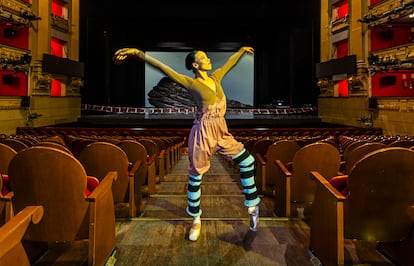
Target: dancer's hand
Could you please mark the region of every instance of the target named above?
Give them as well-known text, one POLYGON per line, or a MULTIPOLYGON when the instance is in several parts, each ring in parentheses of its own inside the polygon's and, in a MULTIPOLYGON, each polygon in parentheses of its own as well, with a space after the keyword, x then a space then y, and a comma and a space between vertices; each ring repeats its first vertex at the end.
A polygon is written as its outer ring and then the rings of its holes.
POLYGON ((242 51, 250 54, 254 54, 254 48, 252 47, 246 46, 244 46, 239 49, 242 51))
POLYGON ((116 64, 120 64, 126 60, 133 57, 140 57, 144 56, 144 52, 138 49, 134 48, 123 48, 116 51, 113 58, 113 62, 116 64))

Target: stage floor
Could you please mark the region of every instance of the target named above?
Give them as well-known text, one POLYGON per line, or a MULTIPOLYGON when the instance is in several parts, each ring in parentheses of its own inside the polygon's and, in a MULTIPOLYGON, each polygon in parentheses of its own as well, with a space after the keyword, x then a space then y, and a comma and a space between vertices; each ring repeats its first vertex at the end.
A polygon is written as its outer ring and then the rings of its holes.
MULTIPOLYGON (((139 127, 191 127, 195 117, 195 113, 183 114, 131 114, 123 113, 117 114, 111 113, 105 114, 82 114, 81 118, 78 119, 78 124, 85 126, 106 126, 139 127)), ((306 114, 304 115, 275 115, 253 114, 226 114, 227 123, 229 127, 316 127, 323 126, 320 118, 315 115, 306 114)))

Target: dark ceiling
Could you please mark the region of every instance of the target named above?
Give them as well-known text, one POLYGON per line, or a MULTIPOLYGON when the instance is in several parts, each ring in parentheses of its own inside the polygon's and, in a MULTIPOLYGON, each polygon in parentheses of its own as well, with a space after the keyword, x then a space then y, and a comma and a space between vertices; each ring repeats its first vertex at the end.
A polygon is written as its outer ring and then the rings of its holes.
POLYGON ((88 20, 90 26, 96 23, 105 28, 120 39, 125 39, 126 43, 139 41, 142 45, 155 46, 162 42, 189 42, 195 46, 199 43, 212 44, 219 42, 254 42, 258 40, 266 40, 277 37, 282 28, 289 28, 300 27, 304 24, 311 23, 316 11, 314 6, 315 0, 280 1, 261 0, 245 2, 232 0, 223 1, 203 1, 202 3, 194 1, 175 1, 142 0, 138 1, 106 1, 93 3, 97 1, 82 1, 82 8, 83 18, 88 20))

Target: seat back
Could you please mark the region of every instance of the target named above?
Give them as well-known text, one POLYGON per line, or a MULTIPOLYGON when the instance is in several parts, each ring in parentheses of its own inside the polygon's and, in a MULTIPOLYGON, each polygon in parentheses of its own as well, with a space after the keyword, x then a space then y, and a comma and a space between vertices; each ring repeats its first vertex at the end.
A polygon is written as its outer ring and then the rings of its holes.
POLYGON ((44 217, 40 223, 29 227, 24 239, 49 242, 88 238, 88 204, 85 200, 85 191, 87 179, 86 172, 78 160, 71 155, 58 149, 48 147, 36 146, 21 151, 12 158, 9 167, 9 179, 12 190, 14 194, 12 201, 15 214, 30 205, 39 205, 44 206, 45 212, 44 217))
POLYGON ((414 204, 414 173, 413 169, 414 161, 414 151, 406 148, 396 147, 391 147, 378 150, 368 154, 358 161, 350 171, 348 178, 348 186, 350 194, 344 204, 345 232, 345 237, 371 241, 396 241, 401 240, 406 237, 409 231, 412 226, 412 222, 407 215, 407 208, 414 204))
POLYGON ((58 142, 50 141, 41 141, 32 145, 34 146, 46 146, 55 148, 60 149, 69 153, 72 154, 72 153, 69 149, 69 148, 65 146, 65 145, 58 142))
POLYGON ((337 175, 340 165, 340 154, 336 147, 330 144, 322 142, 317 142, 304 146, 295 153, 292 164, 292 168, 293 172, 291 180, 291 200, 293 211, 296 211, 296 206, 292 203, 297 203, 305 208, 305 213, 310 214, 311 206, 314 199, 316 187, 315 183, 309 177, 310 171, 317 171, 327 178, 329 179, 337 175))
POLYGON ((150 156, 154 155, 158 155, 159 151, 158 145, 157 144, 154 140, 147 138, 138 138, 137 140, 146 148, 147 152, 150 156))
POLYGON ((160 151, 158 146, 156 142, 153 140, 147 137, 141 137, 136 140, 138 141, 146 148, 147 152, 151 159, 152 160, 154 160, 155 169, 154 178, 160 171, 160 167, 165 167, 162 165, 160 165, 159 154, 160 151))
POLYGON ((257 153, 263 156, 264 158, 266 155, 266 154, 268 147, 276 141, 275 139, 274 139, 265 138, 258 140, 254 143, 253 148, 253 154, 255 157, 257 153))
POLYGON ((292 162, 295 154, 300 148, 299 144, 294 140, 282 139, 284 140, 279 140, 270 145, 267 150, 266 155, 267 160, 266 169, 266 184, 275 184, 276 180, 276 176, 278 172, 277 168, 278 168, 274 162, 275 160, 279 160, 285 165, 290 162, 292 162))
POLYGON ((258 139, 256 137, 252 137, 243 142, 244 146, 249 153, 253 154, 253 149, 254 145, 258 139))
POLYGON ((7 139, 3 139, 1 142, 11 147, 17 152, 18 152, 24 149, 29 147, 29 145, 28 145, 22 141, 17 139, 5 138, 7 139))
POLYGON ((82 137, 74 137, 69 144, 69 149, 75 157, 79 159, 80 154, 83 149, 90 144, 97 141, 97 139, 86 138, 82 137))
POLYGON ((345 169, 346 173, 349 173, 350 169, 354 166, 354 164, 358 161, 364 156, 369 153, 376 150, 387 147, 387 145, 383 143, 377 142, 369 142, 364 144, 363 144, 356 147, 351 151, 349 153, 346 161, 345 162, 345 169))
POLYGON ((58 135, 51 135, 53 136, 49 136, 43 139, 42 140, 42 141, 58 143, 59 144, 64 145, 66 144, 62 136, 58 135))
POLYGON ((410 139, 399 139, 401 140, 397 140, 389 144, 388 143, 388 147, 402 147, 409 148, 413 146, 414 146, 414 140, 410 139))
POLYGON ((168 158, 169 161, 169 153, 167 156, 167 148, 166 144, 163 140, 158 137, 151 137, 150 140, 156 144, 157 149, 157 162, 156 175, 160 177, 160 180, 163 180, 165 175, 166 170, 168 169, 167 166, 169 167, 170 165, 168 162, 168 166, 166 160, 168 158))
POLYGON ((368 140, 351 140, 346 146, 343 151, 343 157, 344 161, 347 161, 349 154, 352 150, 359 146, 369 142, 368 140))
POLYGON ((127 139, 125 140, 121 140, 118 144, 118 145, 127 155, 130 163, 137 162, 135 161, 140 160, 143 162, 135 173, 135 181, 139 184, 143 184, 145 181, 147 175, 148 165, 145 163, 147 159, 148 154, 146 148, 139 142, 135 140, 127 139))
POLYGON ((129 178, 127 173, 128 171, 128 166, 129 162, 127 154, 122 149, 116 145, 108 142, 95 141, 82 149, 79 156, 79 160, 85 169, 87 174, 102 180, 109 171, 118 171, 118 178, 113 184, 112 188, 114 200, 115 203, 121 203, 128 202, 129 192, 128 194, 129 178))

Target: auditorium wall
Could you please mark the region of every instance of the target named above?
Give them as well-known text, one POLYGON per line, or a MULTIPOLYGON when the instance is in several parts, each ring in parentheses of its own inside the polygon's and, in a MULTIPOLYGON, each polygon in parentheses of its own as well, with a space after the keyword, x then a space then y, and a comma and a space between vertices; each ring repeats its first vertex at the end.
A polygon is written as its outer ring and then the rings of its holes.
POLYGON ((317 75, 320 92, 318 99, 318 111, 322 122, 351 126, 378 127, 383 129, 384 134, 393 135, 414 135, 414 86, 414 60, 411 55, 414 51, 412 32, 414 21, 410 16, 414 11, 414 1, 386 0, 365 0, 361 1, 339 0, 321 0, 320 47, 320 62, 317 75), (350 58, 355 58, 353 68, 345 68, 341 63, 350 58))
POLYGON ((343 125, 371 128, 382 128, 384 135, 399 135, 403 136, 407 135, 412 136, 414 135, 414 122, 414 100, 400 99, 389 99, 379 100, 374 106, 370 106, 369 99, 365 97, 340 98, 334 97, 330 98, 322 97, 318 101, 318 114, 320 117, 322 122, 343 125))
POLYGON ((51 0, 45 1, 11 0, 1 2, 0 29, 0 57, 2 64, 0 68, 0 134, 14 134, 17 127, 55 125, 53 124, 76 122, 81 113, 81 104, 80 89, 83 79, 75 74, 55 71, 67 64, 78 64, 79 52, 79 0, 51 0), (51 69, 45 71, 43 58, 45 54, 50 55, 62 62, 51 69), (14 23, 9 23, 11 18, 14 23))

